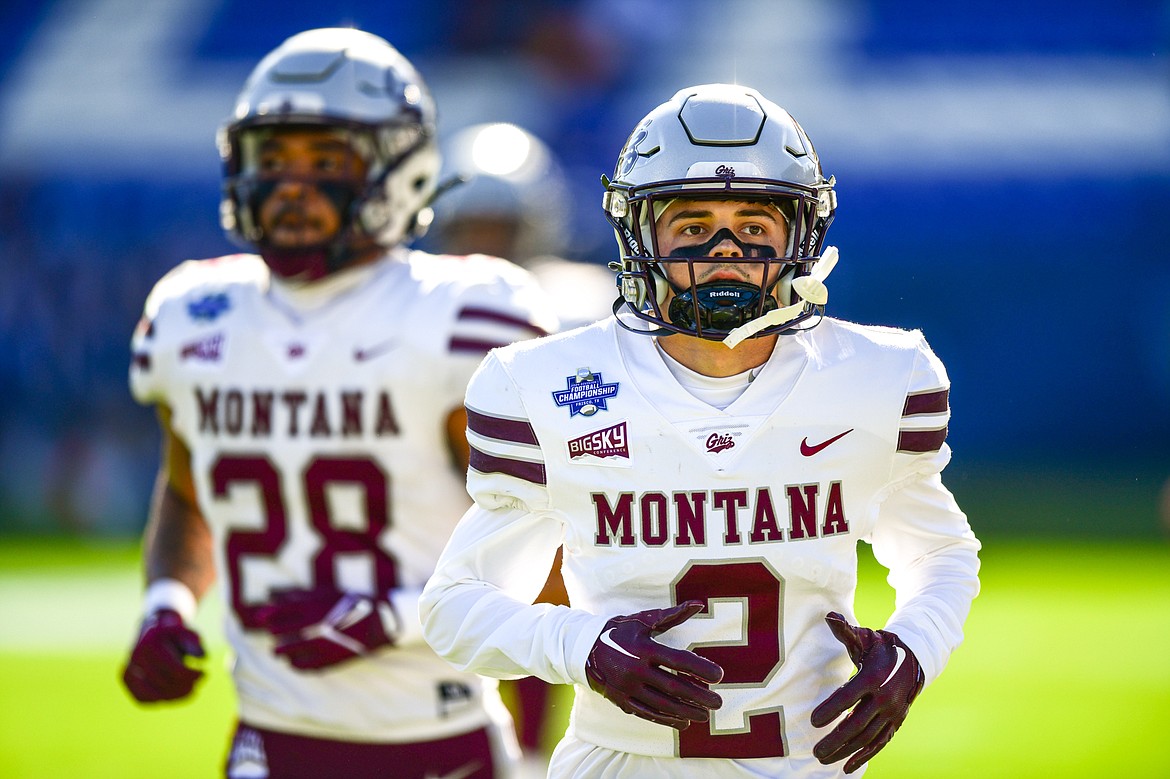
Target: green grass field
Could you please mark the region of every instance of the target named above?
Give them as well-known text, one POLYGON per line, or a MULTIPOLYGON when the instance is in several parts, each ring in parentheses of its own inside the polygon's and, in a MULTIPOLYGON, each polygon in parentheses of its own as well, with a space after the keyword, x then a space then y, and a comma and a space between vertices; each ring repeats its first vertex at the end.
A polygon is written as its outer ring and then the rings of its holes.
MULTIPOLYGON (((983 588, 967 626, 968 637, 939 681, 922 694, 894 742, 873 761, 869 777, 1058 777, 1062 779, 1170 776, 1164 738, 1170 723, 1170 666, 1164 661, 1170 641, 1170 546, 1155 541, 1118 543, 984 540, 983 588)), ((234 713, 216 607, 205 608, 199 620, 209 651, 208 676, 193 701, 148 709, 135 704, 120 687, 119 670, 136 625, 140 590, 136 544, 24 541, 0 537, 0 776, 6 779, 215 777, 219 772, 234 713)), ((893 605, 880 568, 865 557, 858 607, 862 621, 879 625, 893 605)), ((570 701, 565 697, 554 710, 563 727, 570 701)))

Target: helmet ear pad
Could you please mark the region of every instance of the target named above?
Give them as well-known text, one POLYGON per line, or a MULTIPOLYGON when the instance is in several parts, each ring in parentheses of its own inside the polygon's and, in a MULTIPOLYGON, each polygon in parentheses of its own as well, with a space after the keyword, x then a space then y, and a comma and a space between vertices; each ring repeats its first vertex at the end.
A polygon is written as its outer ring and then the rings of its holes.
POLYGON ((379 176, 369 185, 360 201, 356 225, 361 231, 383 246, 389 247, 420 236, 427 226, 419 218, 419 213, 428 208, 437 184, 440 155, 433 138, 421 137, 416 145, 389 163, 379 176))

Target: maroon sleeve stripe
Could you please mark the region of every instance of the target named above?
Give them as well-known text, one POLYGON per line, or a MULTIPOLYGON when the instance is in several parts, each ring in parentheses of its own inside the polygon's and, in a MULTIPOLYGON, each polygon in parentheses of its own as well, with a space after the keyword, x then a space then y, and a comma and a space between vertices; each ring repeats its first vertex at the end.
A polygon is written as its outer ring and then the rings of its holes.
POLYGON ((454 353, 470 353, 482 355, 486 355, 492 349, 508 345, 508 342, 468 338, 452 337, 449 342, 448 347, 448 351, 454 353))
POLYGON ((136 333, 141 333, 143 338, 147 340, 153 339, 155 332, 154 320, 150 319, 144 315, 140 319, 135 329, 136 333))
POLYGON ((481 473, 499 473, 543 486, 546 482, 546 473, 544 464, 524 461, 490 455, 472 447, 470 451, 470 467, 481 473))
POLYGON ((514 443, 534 445, 539 444, 532 426, 528 421, 508 419, 487 415, 467 408, 468 427, 472 432, 485 437, 514 443))
POLYGON ((897 452, 916 454, 922 453, 935 452, 940 450, 947 437, 947 427, 935 430, 903 430, 899 432, 897 452))
POLYGON ((469 306, 459 310, 456 319, 463 321, 483 321, 517 327, 525 330, 537 336, 548 335, 547 331, 527 319, 493 309, 469 306))
POLYGON ((923 392, 909 394, 906 399, 903 411, 903 417, 916 415, 942 413, 948 410, 949 389, 923 392))
POLYGON ((132 363, 135 368, 145 371, 149 371, 151 367, 151 357, 149 353, 141 352, 137 352, 132 355, 132 363))

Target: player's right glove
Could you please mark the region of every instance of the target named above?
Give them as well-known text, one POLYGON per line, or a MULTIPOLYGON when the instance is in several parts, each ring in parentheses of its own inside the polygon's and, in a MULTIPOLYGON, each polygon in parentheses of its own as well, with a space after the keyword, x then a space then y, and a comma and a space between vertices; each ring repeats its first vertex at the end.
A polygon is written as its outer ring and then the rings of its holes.
POLYGON ((704 608, 702 601, 688 601, 669 609, 655 609, 609 619, 588 655, 585 669, 590 687, 628 713, 653 722, 682 730, 694 722, 708 721, 710 710, 720 708, 723 699, 707 686, 720 682, 724 670, 717 664, 690 651, 672 648, 653 640, 658 635, 686 621, 704 608))
POLYGON ((188 666, 184 660, 188 656, 203 658, 205 654, 198 634, 187 626, 177 611, 164 608, 153 612, 144 619, 139 636, 123 674, 123 682, 132 695, 140 702, 147 703, 179 699, 188 696, 192 691, 196 682, 203 676, 203 671, 188 666))

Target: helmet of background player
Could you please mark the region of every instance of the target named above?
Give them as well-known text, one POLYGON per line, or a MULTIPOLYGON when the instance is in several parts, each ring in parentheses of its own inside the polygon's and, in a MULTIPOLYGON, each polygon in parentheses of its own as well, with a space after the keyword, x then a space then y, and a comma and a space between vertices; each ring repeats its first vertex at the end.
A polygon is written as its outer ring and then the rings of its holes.
POLYGON ((337 28, 309 30, 291 37, 265 57, 252 72, 237 99, 232 117, 221 127, 217 140, 225 174, 220 209, 222 226, 235 241, 256 248, 277 276, 309 282, 335 272, 356 261, 359 248, 393 247, 419 234, 430 220, 429 203, 435 190, 440 163, 436 137, 436 107, 425 83, 412 64, 384 39, 358 29, 337 28), (280 178, 262 175, 259 157, 265 139, 288 128, 323 128, 340 136, 365 163, 365 180, 322 182, 321 191, 339 212, 341 228, 320 244, 290 248, 277 245, 261 224, 260 207, 280 178))
POLYGON ((547 145, 531 133, 513 124, 489 123, 467 127, 454 134, 443 146, 444 182, 456 178, 463 180, 443 194, 436 204, 434 222, 430 235, 438 241, 443 251, 455 254, 485 253, 504 257, 522 264, 537 256, 562 254, 568 244, 568 188, 562 168, 547 145))
POLYGON ((814 146, 798 123, 783 109, 752 88, 719 84, 685 88, 640 120, 620 153, 612 179, 605 179, 604 210, 614 228, 621 255, 619 280, 626 310, 657 326, 648 332, 677 332, 721 341, 741 326, 753 337, 815 326, 823 307, 793 292, 793 280, 810 274, 820 255, 826 232, 836 210, 835 179, 824 177, 814 146), (778 277, 764 288, 724 290, 719 282, 681 288, 667 281, 663 263, 685 263, 693 280, 693 264, 713 261, 706 256, 662 257, 655 232, 655 219, 677 198, 769 202, 787 221, 788 247, 779 251, 748 246, 737 261, 763 264, 763 279, 775 278, 774 268, 781 268, 778 277))

